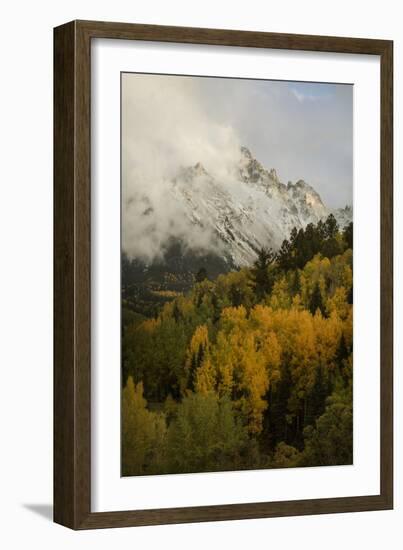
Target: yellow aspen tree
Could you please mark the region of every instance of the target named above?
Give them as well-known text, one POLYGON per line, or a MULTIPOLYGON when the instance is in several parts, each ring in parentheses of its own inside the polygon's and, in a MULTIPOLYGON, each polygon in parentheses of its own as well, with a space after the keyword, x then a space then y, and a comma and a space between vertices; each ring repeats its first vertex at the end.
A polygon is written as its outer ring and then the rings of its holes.
POLYGON ((141 323, 138 328, 143 330, 148 333, 153 333, 159 327, 161 323, 160 319, 147 319, 141 323))
MULTIPOLYGON (((306 310, 300 314, 300 321, 298 329, 293 340, 293 348, 290 362, 291 370, 291 375, 294 382, 297 396, 301 399, 305 397, 307 392, 311 390, 315 380, 315 369, 317 362, 316 340, 312 316, 306 310)), ((320 312, 316 316, 321 317, 320 312)))
POLYGON ((327 299, 326 304, 326 308, 328 315, 335 313, 341 318, 339 319, 345 320, 348 316, 349 312, 351 308, 347 301, 347 289, 341 286, 337 288, 332 296, 327 299))
POLYGON ((264 398, 269 386, 269 376, 266 368, 265 355, 260 351, 256 350, 255 336, 251 331, 243 339, 242 350, 243 352, 239 366, 240 376, 239 389, 243 394, 239 401, 240 408, 248 422, 248 429, 250 433, 258 434, 262 431, 263 423, 263 414, 267 407, 267 402, 264 398))
POLYGON ((353 344, 353 307, 354 306, 350 305, 349 311, 347 316, 343 324, 343 331, 346 342, 347 345, 351 348, 353 344))
POLYGON ((214 367, 210 359, 209 353, 207 352, 202 362, 201 366, 198 367, 195 374, 195 388, 196 392, 202 393, 206 394, 216 389, 216 375, 214 367))
POLYGON ((186 389, 194 389, 196 382, 196 374, 199 368, 202 367, 204 359, 209 355, 209 344, 208 329, 207 325, 198 325, 196 328, 191 339, 187 353, 185 367, 187 384, 186 382, 186 388, 182 388, 182 394, 186 389))
POLYGON ((264 356, 266 368, 268 375, 270 383, 276 382, 280 379, 281 373, 280 369, 281 365, 281 347, 276 335, 273 331, 269 331, 266 335, 262 343, 262 347, 261 352, 264 356))
POLYGON ((233 377, 234 367, 234 351, 229 340, 224 332, 220 331, 217 335, 215 346, 211 349, 211 360, 214 366, 214 369, 217 374, 217 390, 220 396, 231 396, 234 383, 233 377))
POLYGON ((335 312, 332 312, 329 318, 325 318, 315 315, 313 321, 315 329, 316 339, 316 349, 318 361, 318 367, 322 368, 324 373, 331 373, 335 368, 335 358, 337 347, 338 347, 342 331, 343 323, 335 312))
POLYGON ((147 469, 152 469, 153 464, 151 463, 150 452, 155 461, 161 460, 159 456, 166 430, 165 420, 163 415, 148 411, 146 407, 147 403, 143 396, 143 385, 141 381, 136 385, 130 376, 123 391, 122 400, 122 464, 124 475, 138 475, 144 473, 147 469))
POLYGON ((286 278, 282 277, 281 279, 275 282, 272 291, 268 300, 268 304, 273 310, 280 309, 289 309, 291 305, 291 301, 292 297, 290 292, 286 278))

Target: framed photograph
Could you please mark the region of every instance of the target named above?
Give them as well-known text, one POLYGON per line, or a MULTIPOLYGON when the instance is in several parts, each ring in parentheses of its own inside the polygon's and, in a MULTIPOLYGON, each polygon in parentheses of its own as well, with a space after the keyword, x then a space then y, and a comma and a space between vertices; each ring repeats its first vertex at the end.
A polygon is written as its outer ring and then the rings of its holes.
POLYGON ((393 42, 381 40, 78 21, 54 29, 54 521, 74 529, 82 529, 391 509, 393 505, 393 388, 392 384, 393 292, 392 199, 393 187, 393 42))

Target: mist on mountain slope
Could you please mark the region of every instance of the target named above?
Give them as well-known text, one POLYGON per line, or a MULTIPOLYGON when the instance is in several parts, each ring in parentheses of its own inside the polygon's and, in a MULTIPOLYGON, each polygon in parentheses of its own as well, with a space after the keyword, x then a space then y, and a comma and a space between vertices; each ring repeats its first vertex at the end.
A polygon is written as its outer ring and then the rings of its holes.
POLYGON ((146 263, 161 259, 167 243, 173 239, 181 242, 191 250, 227 255, 236 265, 244 265, 253 260, 256 249, 262 246, 278 247, 294 225, 303 227, 311 221, 315 222, 330 212, 313 188, 304 182, 288 185, 281 183, 275 172, 266 170, 241 143, 238 130, 227 121, 210 112, 197 79, 155 76, 139 79, 142 75, 122 80, 122 249, 129 259, 137 258, 146 263), (244 167, 257 171, 250 178, 244 167))

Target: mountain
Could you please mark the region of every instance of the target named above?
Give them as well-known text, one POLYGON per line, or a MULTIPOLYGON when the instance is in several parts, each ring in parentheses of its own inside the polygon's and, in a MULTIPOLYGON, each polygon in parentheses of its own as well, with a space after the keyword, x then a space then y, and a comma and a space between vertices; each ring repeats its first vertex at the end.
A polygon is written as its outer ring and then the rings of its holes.
MULTIPOLYGON (((301 228, 310 223, 315 223, 333 213, 342 228, 352 220, 352 207, 335 210, 327 208, 314 188, 303 180, 285 185, 279 179, 274 169, 267 170, 255 159, 247 148, 242 147, 237 161, 230 168, 217 174, 208 172, 202 164, 180 168, 174 178, 168 181, 164 198, 164 210, 155 210, 151 197, 144 195, 137 196, 138 213, 146 224, 143 233, 151 242, 156 241, 160 243, 158 255, 147 261, 139 256, 122 252, 122 295, 124 311, 149 317, 154 317, 164 304, 193 286, 196 275, 202 267, 212 280, 220 274, 250 264, 255 260, 257 251, 264 246, 278 249, 294 227, 301 228), (157 221, 164 215, 164 227, 169 229, 180 218, 180 232, 159 231, 157 221)), ((138 216, 133 218, 138 224, 138 216)))
MULTIPOLYGON (((280 181, 274 169, 268 170, 257 160, 246 147, 241 147, 239 159, 225 177, 210 173, 199 162, 195 166, 182 168, 171 182, 170 191, 175 201, 179 201, 190 225, 203 232, 212 234, 212 248, 230 263, 238 267, 249 264, 254 261, 258 249, 264 247, 279 248, 283 240, 288 237, 293 227, 301 228, 310 223, 315 223, 333 213, 342 228, 352 220, 352 207, 334 210, 325 206, 320 196, 312 186, 302 180, 286 185, 280 181)), ((199 252, 211 252, 211 249, 199 252)))

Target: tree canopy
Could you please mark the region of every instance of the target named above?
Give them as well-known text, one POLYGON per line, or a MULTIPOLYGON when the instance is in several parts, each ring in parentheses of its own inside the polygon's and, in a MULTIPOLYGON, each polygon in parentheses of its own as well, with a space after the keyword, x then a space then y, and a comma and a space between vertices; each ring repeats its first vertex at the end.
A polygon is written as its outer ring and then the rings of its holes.
POLYGON ((202 268, 198 273, 192 290, 165 303, 155 317, 126 314, 123 327, 122 362, 122 465, 124 475, 228 470, 251 468, 349 464, 352 460, 352 389, 353 308, 352 304, 353 270, 352 260, 353 228, 351 224, 341 231, 332 215, 326 221, 298 230, 294 229, 277 254, 267 249, 260 250, 253 265, 209 280, 202 268))

